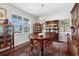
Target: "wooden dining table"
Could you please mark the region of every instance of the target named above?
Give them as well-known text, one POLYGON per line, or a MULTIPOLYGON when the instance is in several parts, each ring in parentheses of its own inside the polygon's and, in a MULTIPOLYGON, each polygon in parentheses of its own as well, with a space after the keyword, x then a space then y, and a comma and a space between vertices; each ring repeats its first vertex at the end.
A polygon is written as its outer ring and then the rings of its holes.
POLYGON ((31 39, 31 45, 33 42, 33 40, 36 40, 40 42, 41 48, 41 54, 43 57, 44 53, 44 47, 42 46, 44 46, 43 42, 46 40, 50 41, 49 40, 49 36, 47 35, 46 34, 43 38, 43 36, 40 36, 36 35, 38 36, 33 36, 29 39, 31 39))

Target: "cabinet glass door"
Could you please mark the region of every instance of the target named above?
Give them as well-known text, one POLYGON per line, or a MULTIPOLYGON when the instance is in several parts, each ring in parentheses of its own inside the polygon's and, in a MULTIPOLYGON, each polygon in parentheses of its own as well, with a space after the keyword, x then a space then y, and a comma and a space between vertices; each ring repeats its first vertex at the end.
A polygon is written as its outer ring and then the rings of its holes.
POLYGON ((11 42, 11 27, 12 26, 8 25, 6 27, 6 45, 9 46, 10 46, 11 42))
POLYGON ((3 47, 3 27, 4 26, 0 25, 0 49, 4 48, 3 47))

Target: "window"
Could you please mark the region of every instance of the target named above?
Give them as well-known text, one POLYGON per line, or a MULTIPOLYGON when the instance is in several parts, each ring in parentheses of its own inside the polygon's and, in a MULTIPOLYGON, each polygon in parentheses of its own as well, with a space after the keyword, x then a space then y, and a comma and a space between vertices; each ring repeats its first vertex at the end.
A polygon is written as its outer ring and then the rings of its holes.
POLYGON ((25 18, 24 17, 23 22, 24 32, 28 32, 30 29, 29 19, 25 18))
POLYGON ((14 24, 14 31, 16 34, 16 32, 20 33, 22 30, 22 17, 17 15, 12 14, 11 20, 10 18, 9 21, 10 22, 14 24))

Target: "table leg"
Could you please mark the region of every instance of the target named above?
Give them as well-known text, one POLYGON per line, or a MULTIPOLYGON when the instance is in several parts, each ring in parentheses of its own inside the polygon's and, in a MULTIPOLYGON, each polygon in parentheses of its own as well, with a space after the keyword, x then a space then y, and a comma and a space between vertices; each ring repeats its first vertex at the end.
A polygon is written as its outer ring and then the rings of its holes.
POLYGON ((43 40, 41 40, 41 54, 43 57, 43 49, 44 51, 43 46, 43 40))

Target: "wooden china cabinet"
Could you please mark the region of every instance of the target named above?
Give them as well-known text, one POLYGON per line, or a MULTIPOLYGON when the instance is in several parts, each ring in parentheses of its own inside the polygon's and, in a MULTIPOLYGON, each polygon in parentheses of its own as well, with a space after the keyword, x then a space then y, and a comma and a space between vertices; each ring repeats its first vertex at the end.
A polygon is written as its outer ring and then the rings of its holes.
POLYGON ((0 23, 0 49, 3 49, 7 47, 14 48, 14 26, 12 24, 8 24, 8 22, 6 21, 2 23, 0 23))
POLYGON ((74 47, 70 48, 74 50, 71 50, 75 52, 71 54, 74 55, 79 55, 79 3, 76 3, 71 11, 71 16, 72 22, 71 20, 72 24, 71 28, 72 34, 72 45, 70 45, 74 47))
POLYGON ((56 20, 52 20, 54 21, 46 21, 46 34, 49 34, 51 38, 51 40, 55 41, 59 41, 59 31, 58 22, 60 21, 56 20))

